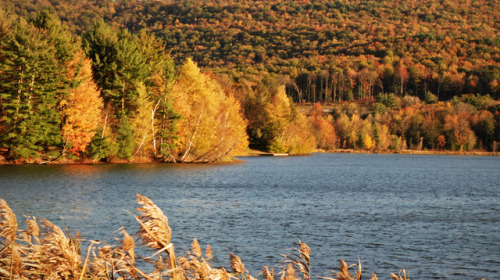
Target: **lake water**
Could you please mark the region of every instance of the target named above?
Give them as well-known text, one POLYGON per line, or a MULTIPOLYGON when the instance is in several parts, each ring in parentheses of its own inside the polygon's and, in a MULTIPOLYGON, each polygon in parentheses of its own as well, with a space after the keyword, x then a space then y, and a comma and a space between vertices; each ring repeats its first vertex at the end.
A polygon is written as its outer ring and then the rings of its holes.
POLYGON ((72 232, 81 231, 83 238, 112 241, 121 234, 112 232, 123 226, 130 232, 137 231, 137 224, 130 213, 136 208, 135 195, 139 193, 152 199, 168 216, 178 254, 188 249, 193 238, 197 238, 203 247, 208 244, 212 245, 217 264, 229 267, 228 252, 239 255, 252 274, 256 275, 264 265, 274 266, 282 259, 281 254, 289 254, 300 239, 312 248, 312 272, 313 276, 328 276, 331 270, 336 269, 341 258, 351 264, 361 260, 366 278, 374 271, 380 279, 388 279, 390 273, 397 273, 404 268, 412 279, 500 279, 500 157, 358 154, 319 154, 314 156, 277 158, 267 157, 242 158, 245 162, 230 164, 196 165, 152 164, 120 165, 0 166, 0 197, 6 200, 20 219, 23 214, 46 218, 63 228, 66 224, 72 232))

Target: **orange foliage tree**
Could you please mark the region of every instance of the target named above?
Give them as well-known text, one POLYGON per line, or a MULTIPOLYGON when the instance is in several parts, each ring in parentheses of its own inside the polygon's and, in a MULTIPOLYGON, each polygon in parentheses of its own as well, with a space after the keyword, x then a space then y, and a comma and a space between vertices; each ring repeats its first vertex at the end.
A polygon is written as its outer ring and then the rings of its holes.
POLYGON ((311 114, 310 119, 315 136, 316 136, 318 148, 327 150, 331 150, 335 149, 336 136, 334 127, 331 122, 326 119, 323 114, 322 106, 317 102, 313 107, 310 114, 311 114))
POLYGON ((449 142, 453 143, 460 148, 461 152, 464 148, 464 147, 468 150, 473 149, 476 143, 476 138, 473 132, 470 127, 469 121, 470 117, 467 113, 463 112, 459 112, 458 114, 447 115, 445 118, 445 127, 450 133, 450 141, 449 142))
POLYGON ((63 117, 62 134, 66 142, 66 145, 73 154, 78 155, 85 151, 92 138, 96 134, 96 129, 101 119, 101 114, 103 106, 103 101, 100 96, 100 92, 92 78, 91 60, 83 58, 83 54, 80 51, 69 65, 69 74, 77 86, 69 89, 69 93, 67 98, 61 102, 62 112, 63 117))

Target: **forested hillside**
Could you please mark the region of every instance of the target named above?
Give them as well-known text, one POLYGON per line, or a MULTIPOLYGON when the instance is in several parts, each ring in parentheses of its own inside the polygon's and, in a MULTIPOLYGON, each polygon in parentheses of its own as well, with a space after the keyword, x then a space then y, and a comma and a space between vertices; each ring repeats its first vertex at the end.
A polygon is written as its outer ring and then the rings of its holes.
POLYGON ((252 1, 189 1, 142 1, 138 0, 98 1, 47 0, 43 1, 1 0, 13 11, 24 16, 31 16, 43 7, 58 14, 74 33, 82 33, 99 16, 112 25, 126 28, 134 33, 143 30, 152 31, 163 41, 177 63, 181 63, 188 57, 217 72, 225 72, 241 80, 258 81, 267 72, 287 75, 287 93, 298 102, 337 101, 358 99, 383 93, 408 94, 423 98, 428 91, 445 100, 457 95, 470 93, 489 94, 495 98, 499 97, 500 62, 499 9, 497 1, 426 0, 422 1, 252 1))
POLYGON ((47 162, 59 160, 125 161, 211 162, 230 158, 251 147, 266 151, 305 154, 315 149, 418 150, 479 150, 497 151, 500 138, 500 59, 499 17, 496 1, 246 1, 194 1, 0 0, 0 162, 47 162))

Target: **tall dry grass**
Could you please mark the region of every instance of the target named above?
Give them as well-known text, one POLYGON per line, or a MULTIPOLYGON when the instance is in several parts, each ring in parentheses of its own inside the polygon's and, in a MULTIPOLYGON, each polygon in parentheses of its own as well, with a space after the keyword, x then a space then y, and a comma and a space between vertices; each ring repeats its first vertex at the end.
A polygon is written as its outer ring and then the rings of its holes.
MULTIPOLYGON (((135 235, 139 244, 124 228, 120 229, 123 236, 118 245, 113 246, 93 240, 84 253, 80 251, 82 240, 78 233, 74 236, 46 220, 42 220, 40 227, 35 217, 28 217, 26 221, 27 226, 26 230, 19 229, 16 215, 4 200, 0 199, 0 279, 98 279, 118 280, 123 279, 137 279, 158 280, 162 279, 185 280, 197 279, 204 280, 228 280, 233 279, 250 280, 257 279, 248 272, 239 256, 230 253, 230 268, 214 267, 212 262, 213 252, 208 244, 204 252, 198 240, 194 239, 190 250, 176 257, 174 246, 171 242, 171 230, 166 216, 161 209, 148 198, 138 194, 137 199, 139 206, 136 210, 136 219, 140 226, 135 235), (151 255, 147 256, 136 255, 136 246, 143 246, 150 249, 151 255), (144 263, 152 271, 143 271, 144 263)), ((299 240, 299 246, 295 251, 285 256, 280 263, 272 268, 265 266, 257 276, 267 280, 309 280, 316 277, 311 274, 311 249, 304 243, 299 240)), ((342 259, 337 270, 328 277, 318 277, 316 278, 343 280, 362 280, 361 262, 350 266, 342 259)), ((391 274, 390 277, 395 280, 409 280, 406 271, 402 270, 397 274, 391 274)), ((371 280, 377 280, 377 275, 371 274, 371 280)))

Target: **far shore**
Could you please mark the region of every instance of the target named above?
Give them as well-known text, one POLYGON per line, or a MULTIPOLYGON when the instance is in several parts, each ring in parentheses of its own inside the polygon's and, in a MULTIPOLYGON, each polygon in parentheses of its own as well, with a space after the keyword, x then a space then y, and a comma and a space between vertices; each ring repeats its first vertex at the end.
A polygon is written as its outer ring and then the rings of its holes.
MULTIPOLYGON (((476 151, 460 151, 438 150, 368 150, 346 149, 324 150, 318 149, 310 154, 300 155, 295 155, 291 154, 290 156, 304 156, 311 155, 315 153, 343 153, 366 154, 395 154, 418 155, 445 155, 468 156, 500 156, 500 152, 493 152, 474 150, 476 151)), ((20 161, 19 162, 7 161, 0 158, 0 166, 5 165, 54 165, 77 164, 131 164, 154 163, 166 163, 152 159, 128 160, 113 160, 104 162, 102 161, 93 161, 89 159, 77 160, 72 160, 68 159, 52 161, 40 160, 34 160, 30 162, 20 161)), ((231 161, 216 162, 215 164, 222 164, 243 162, 245 160, 237 159, 241 157, 253 157, 270 155, 274 154, 268 152, 250 149, 247 153, 238 155, 231 161)), ((189 164, 201 164, 199 163, 186 163, 189 164)))
MULTIPOLYGON (((366 150, 344 149, 338 149, 333 151, 327 151, 325 152, 337 153, 352 153, 375 154, 399 154, 422 155, 447 155, 468 156, 500 156, 500 152, 476 151, 461 151, 439 150, 366 150)), ((323 152, 325 151, 317 151, 319 152, 323 152)))
MULTIPOLYGON (((376 149, 372 150, 360 149, 343 149, 327 150, 317 149, 312 153, 345 153, 368 154, 398 154, 431 155, 450 155, 473 156, 500 156, 500 152, 492 152, 476 150, 474 151, 461 151, 439 150, 380 150, 376 149)), ((243 157, 260 156, 270 154, 267 152, 255 150, 249 150, 248 153, 238 156, 243 157)), ((289 155, 292 156, 297 156, 295 155, 289 155)))
MULTIPOLYGON (((327 150, 317 149, 312 153, 345 153, 368 154, 403 154, 426 155, 450 155, 473 156, 500 156, 500 152, 477 151, 461 151, 439 150, 381 150, 373 149, 375 150, 357 149, 343 149, 327 150)), ((262 151, 254 150, 250 150, 245 154, 240 155, 237 157, 245 157, 260 156, 270 154, 270 153, 262 151)), ((292 156, 297 156, 295 155, 289 155, 292 156)))

